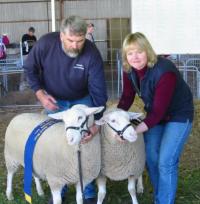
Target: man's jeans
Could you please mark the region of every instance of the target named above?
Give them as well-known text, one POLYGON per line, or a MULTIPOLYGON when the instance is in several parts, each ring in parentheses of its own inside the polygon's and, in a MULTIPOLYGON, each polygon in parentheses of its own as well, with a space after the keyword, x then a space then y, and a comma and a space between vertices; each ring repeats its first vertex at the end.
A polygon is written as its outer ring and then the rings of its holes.
POLYGON ((74 105, 79 104, 83 104, 88 106, 91 107, 93 106, 93 104, 92 100, 90 96, 86 96, 86 97, 80 99, 74 100, 60 100, 56 99, 57 103, 56 104, 59 108, 58 110, 54 111, 52 111, 46 110, 47 113, 53 113, 60 112, 66 110, 70 108, 74 105))
POLYGON ((184 146, 186 142, 192 127, 192 123, 188 121, 186 122, 169 122, 164 124, 158 125, 148 130, 144 135, 146 154, 147 169, 150 177, 150 179, 154 189, 154 199, 156 204, 174 204, 177 186, 178 173, 178 169, 179 159, 184 146))
MULTIPOLYGON (((57 100, 57 104, 59 107, 59 109, 58 110, 53 112, 51 111, 46 110, 47 113, 53 113, 62 111, 66 110, 70 108, 74 105, 79 104, 83 104, 88 106, 91 107, 93 106, 92 100, 90 96, 87 96, 81 99, 75 100, 57 100)), ((84 190, 84 198, 86 199, 90 198, 94 198, 96 196, 95 187, 93 182, 92 182, 86 186, 84 190)), ((67 185, 65 185, 61 193, 62 197, 64 197, 64 196, 67 191, 67 185)))

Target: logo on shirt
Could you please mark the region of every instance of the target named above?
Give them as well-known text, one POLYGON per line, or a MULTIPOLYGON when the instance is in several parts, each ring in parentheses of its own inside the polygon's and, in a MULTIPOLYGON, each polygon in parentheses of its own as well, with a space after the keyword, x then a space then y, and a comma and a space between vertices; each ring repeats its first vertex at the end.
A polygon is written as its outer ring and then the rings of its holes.
POLYGON ((79 69, 84 70, 85 69, 83 65, 81 64, 75 64, 73 68, 75 69, 79 69))

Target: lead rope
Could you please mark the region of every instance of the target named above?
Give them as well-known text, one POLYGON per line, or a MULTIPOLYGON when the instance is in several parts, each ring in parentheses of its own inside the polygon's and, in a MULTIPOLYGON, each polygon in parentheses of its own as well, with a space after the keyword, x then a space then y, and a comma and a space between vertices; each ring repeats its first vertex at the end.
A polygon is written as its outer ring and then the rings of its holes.
POLYGON ((78 165, 79 173, 79 177, 81 188, 82 197, 83 203, 84 204, 84 199, 83 184, 83 180, 82 169, 81 158, 81 154, 80 145, 79 145, 77 153, 78 153, 78 165))

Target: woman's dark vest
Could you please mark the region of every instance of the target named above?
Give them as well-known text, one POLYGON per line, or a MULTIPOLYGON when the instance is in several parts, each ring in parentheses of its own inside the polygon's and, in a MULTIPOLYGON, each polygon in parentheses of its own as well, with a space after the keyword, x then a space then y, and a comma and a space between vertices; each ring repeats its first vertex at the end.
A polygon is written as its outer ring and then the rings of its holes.
POLYGON ((139 82, 135 71, 132 68, 132 72, 129 73, 129 78, 132 82, 133 87, 136 92, 142 99, 145 105, 145 111, 149 113, 152 109, 152 108, 156 86, 158 82, 164 73, 168 72, 172 72, 176 74, 176 85, 174 93, 172 97, 172 100, 165 115, 163 119, 167 119, 171 121, 183 122, 187 120, 188 118, 191 122, 193 118, 193 99, 192 94, 189 87, 183 79, 178 70, 175 66, 170 60, 163 58, 159 57, 157 63, 151 68, 147 68, 147 70, 143 79, 139 82))

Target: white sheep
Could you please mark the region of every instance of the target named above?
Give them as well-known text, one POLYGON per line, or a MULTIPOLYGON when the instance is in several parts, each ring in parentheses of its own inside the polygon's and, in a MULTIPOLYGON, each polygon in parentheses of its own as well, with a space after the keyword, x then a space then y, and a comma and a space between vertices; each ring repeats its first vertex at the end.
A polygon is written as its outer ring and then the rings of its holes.
POLYGON ((134 117, 136 118, 142 114, 133 116, 134 113, 131 114, 122 110, 118 109, 110 109, 105 112, 104 115, 98 123, 98 124, 103 126, 101 127, 102 149, 102 164, 100 176, 98 177, 97 182, 99 191, 98 194, 98 200, 97 204, 102 204, 106 194, 106 177, 112 180, 118 181, 121 180, 128 179, 128 189, 132 199, 132 204, 138 204, 136 196, 135 186, 137 180, 137 192, 142 194, 143 190, 142 175, 145 165, 145 148, 144 144, 143 135, 137 135, 133 127, 130 123, 130 119, 134 117), (122 139, 124 141, 118 141, 122 139))
MULTIPOLYGON (((76 196, 77 204, 82 204, 82 197, 81 188, 79 180, 77 152, 78 146, 81 151, 83 182, 84 186, 97 177, 100 171, 101 161, 100 139, 98 135, 94 136, 92 140, 87 143, 79 145, 84 134, 84 130, 91 126, 93 124, 94 120, 93 114, 102 111, 103 107, 96 107, 90 108, 83 105, 75 105, 69 110, 54 114, 51 115, 51 117, 62 119, 64 122, 57 123, 47 128, 38 140, 34 151, 33 160, 33 171, 36 183, 36 188, 39 195, 43 194, 39 179, 47 180, 51 190, 54 204, 61 204, 61 190, 65 184, 76 184, 76 189, 77 191, 76 196), (75 128, 66 129, 69 127, 77 127, 75 128), (89 116, 88 122, 87 120, 87 116, 89 116), (81 125, 83 126, 78 129, 81 125)), ((12 181, 14 173, 15 173, 20 165, 24 166, 24 151, 26 142, 29 135, 36 126, 49 118, 47 115, 36 113, 24 113, 15 117, 10 123, 7 128, 5 138, 5 150, 4 150, 6 165, 8 173, 7 176, 7 186, 6 193, 8 200, 13 199, 12 188, 12 181)))

